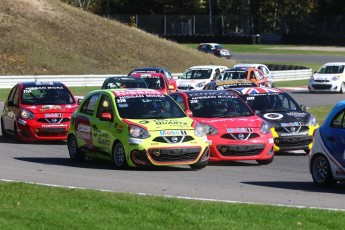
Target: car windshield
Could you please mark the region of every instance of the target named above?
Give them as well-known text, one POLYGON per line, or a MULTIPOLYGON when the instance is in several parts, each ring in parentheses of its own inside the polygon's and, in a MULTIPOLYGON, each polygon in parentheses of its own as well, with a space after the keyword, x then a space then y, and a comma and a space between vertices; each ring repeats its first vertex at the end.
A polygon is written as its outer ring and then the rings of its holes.
POLYGON ((244 95, 243 97, 246 102, 254 111, 258 111, 261 113, 274 112, 295 111, 300 111, 301 109, 297 102, 287 94, 285 93, 273 93, 271 94, 254 94, 244 95))
POLYGON ((186 71, 181 77, 181 79, 208 79, 210 78, 212 73, 212 69, 193 69, 186 71))
POLYGON ((215 45, 215 48, 218 49, 223 49, 225 48, 221 45, 215 45))
POLYGON ((75 103, 74 97, 73 96, 66 87, 59 85, 37 85, 33 86, 27 86, 23 88, 21 98, 22 104, 29 105, 45 105, 50 104, 48 105, 61 104, 71 104, 75 103))
POLYGON ((227 71, 223 73, 219 76, 218 80, 222 80, 237 79, 246 79, 247 77, 247 71, 227 71))
POLYGON ((253 116, 253 113, 243 100, 231 93, 225 91, 221 92, 220 91, 216 92, 210 92, 204 91, 206 92, 200 92, 192 93, 194 92, 189 93, 189 97, 188 100, 190 109, 193 113, 193 117, 201 117, 205 118, 222 117, 230 117, 249 116, 253 116))
POLYGON ((324 74, 332 74, 343 73, 344 69, 344 65, 336 65, 332 66, 328 65, 329 66, 324 66, 319 69, 317 73, 324 74))
POLYGON ((154 94, 156 95, 148 94, 150 95, 139 94, 141 95, 132 95, 120 96, 116 97, 116 102, 117 108, 119 112, 120 117, 130 119, 154 119, 175 118, 179 118, 186 117, 186 115, 176 102, 167 95, 154 94))
POLYGON ((138 78, 109 78, 108 80, 107 78, 102 86, 102 89, 108 89, 125 88, 147 88, 147 86, 145 82, 142 79, 138 78))
POLYGON ((142 76, 141 78, 144 80, 147 85, 148 88, 153 89, 164 89, 164 82, 162 77, 148 77, 142 76))

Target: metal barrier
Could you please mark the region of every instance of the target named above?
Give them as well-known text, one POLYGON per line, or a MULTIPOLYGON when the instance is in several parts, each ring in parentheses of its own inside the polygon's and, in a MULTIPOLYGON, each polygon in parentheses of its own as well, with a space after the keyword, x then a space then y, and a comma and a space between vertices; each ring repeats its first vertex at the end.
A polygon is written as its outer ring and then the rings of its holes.
MULTIPOLYGON (((114 75, 34 75, 12 76, 0 76, 0 88, 12 88, 16 83, 20 82, 39 81, 43 81, 47 82, 52 81, 59 81, 65 84, 69 87, 95 86, 101 86, 104 81, 107 77, 116 76, 124 76, 120 74, 116 74, 114 75)), ((304 69, 302 70, 291 70, 275 71, 271 71, 272 74, 275 81, 283 81, 298 80, 309 79, 312 75, 312 69, 304 69)), ((176 73, 172 74, 175 79, 182 75, 182 73, 176 73)))

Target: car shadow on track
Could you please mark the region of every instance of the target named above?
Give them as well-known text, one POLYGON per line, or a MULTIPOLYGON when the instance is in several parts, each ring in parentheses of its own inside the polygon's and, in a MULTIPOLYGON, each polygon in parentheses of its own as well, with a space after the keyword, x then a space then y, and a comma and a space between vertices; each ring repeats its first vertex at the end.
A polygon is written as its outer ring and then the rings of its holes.
POLYGON ((240 183, 251 185, 261 186, 275 188, 294 190, 297 190, 309 192, 319 192, 337 194, 345 194, 345 183, 338 183, 336 186, 327 188, 319 187, 317 186, 312 182, 288 181, 264 181, 256 182, 258 181, 254 181, 252 182, 242 182, 240 183))
POLYGON ((0 143, 13 144, 32 144, 49 145, 67 145, 67 142, 65 141, 60 141, 62 140, 56 141, 26 141, 20 141, 13 137, 5 137, 1 136, 0 139, 0 143))
MULTIPOLYGON (((93 159, 86 159, 85 161, 81 162, 75 162, 67 158, 45 157, 15 157, 14 159, 18 160, 23 161, 41 164, 63 166, 80 168, 91 169, 112 170, 116 170, 112 163, 110 162, 93 159)), ((194 170, 188 167, 184 166, 178 167, 158 166, 156 167, 138 168, 130 167, 126 169, 121 169, 121 171, 194 171, 194 170)))

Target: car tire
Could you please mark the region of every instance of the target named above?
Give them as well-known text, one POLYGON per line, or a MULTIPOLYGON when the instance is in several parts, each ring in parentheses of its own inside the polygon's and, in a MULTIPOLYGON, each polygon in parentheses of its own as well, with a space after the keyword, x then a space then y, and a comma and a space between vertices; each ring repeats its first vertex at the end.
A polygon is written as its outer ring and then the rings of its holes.
POLYGON ((337 183, 336 182, 333 178, 332 171, 328 160, 324 155, 320 154, 317 154, 312 160, 311 165, 311 169, 310 169, 314 183, 318 186, 321 187, 329 187, 333 186, 337 183))
POLYGON ((67 140, 68 150, 70 157, 71 160, 74 161, 84 161, 85 159, 85 154, 83 154, 78 146, 77 140, 75 136, 73 135, 69 135, 67 140))
POLYGON ((274 156, 271 156, 273 157, 267 160, 256 160, 259 165, 267 165, 273 162, 274 156))
POLYGON ((126 157, 124 146, 120 142, 116 142, 114 145, 113 150, 113 160, 115 168, 120 169, 124 169, 128 166, 127 162, 126 157))
POLYGON ((8 137, 8 133, 5 131, 3 119, 1 119, 1 128, 2 136, 3 138, 7 138, 8 137))
POLYGON ((345 93, 345 84, 344 82, 341 84, 340 93, 343 94, 345 93))

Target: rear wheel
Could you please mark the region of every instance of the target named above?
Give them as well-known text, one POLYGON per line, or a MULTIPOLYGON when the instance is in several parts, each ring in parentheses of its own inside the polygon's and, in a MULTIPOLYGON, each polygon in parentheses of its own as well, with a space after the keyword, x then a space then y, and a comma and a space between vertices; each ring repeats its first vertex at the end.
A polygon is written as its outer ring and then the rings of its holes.
POLYGON ((69 135, 68 138, 67 142, 68 146, 69 156, 70 154, 70 159, 74 161, 84 161, 85 159, 85 155, 83 154, 78 146, 77 140, 75 136, 73 135, 69 135))
POLYGON ((115 167, 115 168, 119 169, 123 169, 127 167, 128 165, 126 160, 126 156, 124 147, 121 142, 117 142, 114 147, 113 150, 113 159, 115 167))
POLYGON ((328 160, 324 155, 318 154, 312 161, 311 168, 311 172, 314 183, 318 186, 323 187, 328 187, 332 186, 336 184, 336 182, 333 178, 333 177, 330 165, 328 160))

